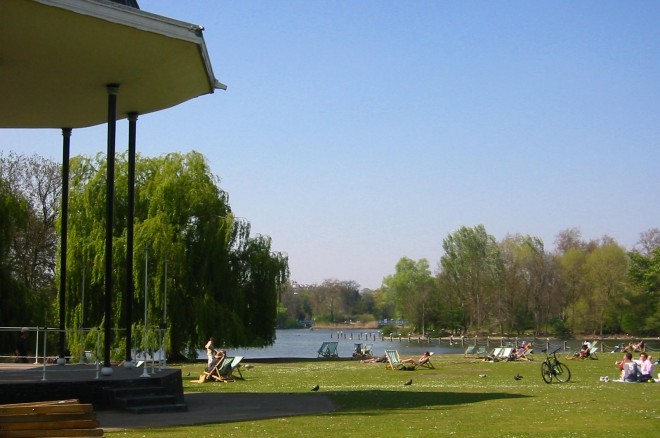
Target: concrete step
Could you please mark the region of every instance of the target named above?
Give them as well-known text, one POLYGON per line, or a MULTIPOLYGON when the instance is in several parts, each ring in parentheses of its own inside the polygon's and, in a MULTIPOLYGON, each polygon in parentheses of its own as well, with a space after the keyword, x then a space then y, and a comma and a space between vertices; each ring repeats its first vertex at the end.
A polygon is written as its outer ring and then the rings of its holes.
POLYGON ((121 397, 136 395, 159 395, 168 394, 167 388, 160 386, 156 386, 152 385, 150 386, 128 387, 112 387, 104 389, 105 393, 109 395, 114 398, 121 397))
POLYGON ((111 387, 103 389, 105 393, 110 405, 129 412, 136 413, 173 412, 179 412, 187 410, 187 406, 179 401, 179 397, 173 394, 165 387, 153 385, 142 385, 144 386, 124 387, 111 387))

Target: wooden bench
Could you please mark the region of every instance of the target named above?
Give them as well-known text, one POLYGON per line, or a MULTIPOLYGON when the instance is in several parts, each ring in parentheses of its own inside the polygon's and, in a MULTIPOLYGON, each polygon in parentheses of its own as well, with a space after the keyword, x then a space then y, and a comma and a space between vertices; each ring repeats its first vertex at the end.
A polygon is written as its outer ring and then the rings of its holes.
POLYGON ((0 405, 0 437, 87 437, 104 436, 104 431, 99 426, 92 404, 82 404, 77 400, 63 400, 41 402, 0 405))

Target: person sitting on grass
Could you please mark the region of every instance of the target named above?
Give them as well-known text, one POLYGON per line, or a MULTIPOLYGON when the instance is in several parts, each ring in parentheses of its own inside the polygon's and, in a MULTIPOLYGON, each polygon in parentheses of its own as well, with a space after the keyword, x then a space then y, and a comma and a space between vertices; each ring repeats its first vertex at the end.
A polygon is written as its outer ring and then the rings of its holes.
POLYGON ((628 352, 625 356, 622 366, 622 370, 621 379, 624 382, 638 382, 638 372, 639 374, 638 364, 632 360, 632 353, 628 352))
POLYGON ((644 352, 640 354, 640 359, 633 361, 637 364, 638 372, 637 379, 639 382, 643 382, 652 381, 653 371, 654 366, 651 357, 647 355, 648 354, 644 352))

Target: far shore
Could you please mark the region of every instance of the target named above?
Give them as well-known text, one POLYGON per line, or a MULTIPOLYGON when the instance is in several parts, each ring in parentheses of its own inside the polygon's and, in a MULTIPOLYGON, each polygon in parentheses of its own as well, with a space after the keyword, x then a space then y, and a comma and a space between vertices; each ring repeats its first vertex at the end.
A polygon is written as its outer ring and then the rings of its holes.
MULTIPOLYGON (((456 342, 461 340, 461 337, 464 341, 476 339, 507 339, 520 338, 539 339, 562 340, 572 339, 577 340, 587 339, 592 340, 645 341, 660 341, 660 336, 656 337, 646 337, 632 336, 628 334, 611 334, 602 336, 591 334, 576 334, 569 338, 562 338, 555 336, 527 334, 507 334, 503 335, 491 334, 474 334, 445 336, 425 336, 420 333, 413 333, 404 336, 398 335, 389 335, 384 338, 409 338, 426 340, 429 338, 456 342)), ((316 324, 308 328, 310 330, 335 330, 350 333, 351 331, 370 330, 378 330, 379 328, 377 321, 366 323, 342 324, 316 324)))

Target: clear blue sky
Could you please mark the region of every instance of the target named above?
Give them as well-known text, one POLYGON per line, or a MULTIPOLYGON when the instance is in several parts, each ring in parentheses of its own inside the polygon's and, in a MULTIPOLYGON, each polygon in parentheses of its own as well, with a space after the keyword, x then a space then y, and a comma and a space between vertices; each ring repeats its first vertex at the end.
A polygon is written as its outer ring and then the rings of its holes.
MULTIPOLYGON (((293 1, 139 0, 143 10, 205 26, 205 38, 216 77, 230 87, 162 112, 141 116, 138 126, 138 152, 149 156, 194 149, 204 154, 229 195, 234 213, 251 221, 254 232, 272 236, 274 249, 288 253, 293 281, 317 284, 325 279, 356 280, 362 287, 377 288, 401 257, 426 258, 435 270, 442 254, 442 239, 460 227, 481 224, 499 240, 511 232, 540 236, 551 251, 558 231, 577 226, 586 240, 608 235, 628 249, 638 241, 640 233, 660 224, 660 3, 656 1, 513 1, 293 1)), ((0 130, 0 148, 61 159, 61 137, 58 130, 0 130)), ((72 154, 105 152, 106 127, 73 131, 72 154)), ((126 139, 126 122, 120 122, 119 139, 126 139)))

